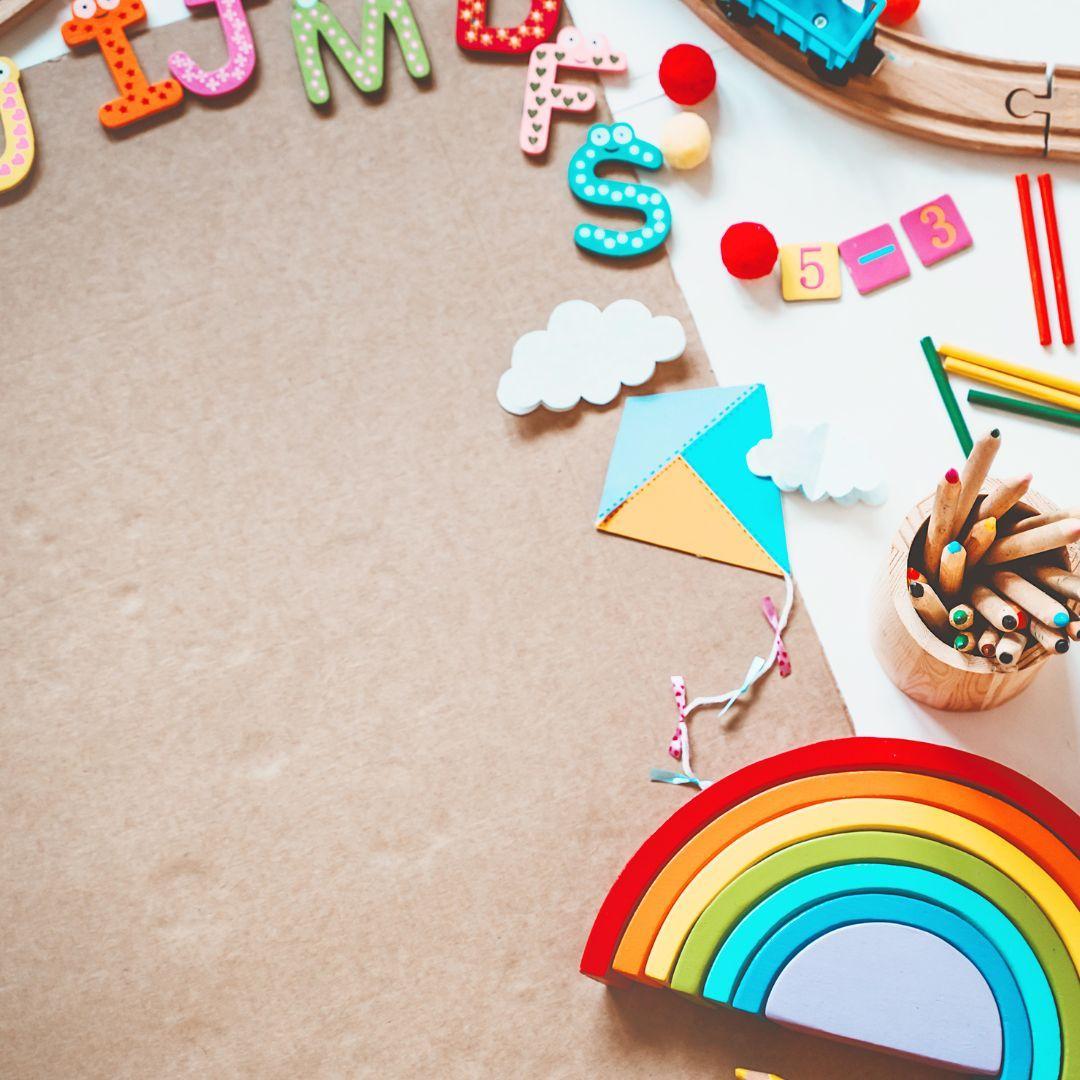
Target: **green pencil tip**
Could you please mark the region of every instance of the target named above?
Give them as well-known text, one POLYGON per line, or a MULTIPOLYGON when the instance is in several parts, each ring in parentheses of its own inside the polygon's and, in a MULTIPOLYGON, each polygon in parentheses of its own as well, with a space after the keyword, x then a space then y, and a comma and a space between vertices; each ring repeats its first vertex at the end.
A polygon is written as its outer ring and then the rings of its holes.
POLYGON ((967 643, 968 638, 966 634, 957 634, 954 639, 954 647, 958 650, 963 648, 967 643))
POLYGON ((957 625, 962 624, 966 618, 966 613, 961 611, 954 611, 952 614, 952 621, 957 625))

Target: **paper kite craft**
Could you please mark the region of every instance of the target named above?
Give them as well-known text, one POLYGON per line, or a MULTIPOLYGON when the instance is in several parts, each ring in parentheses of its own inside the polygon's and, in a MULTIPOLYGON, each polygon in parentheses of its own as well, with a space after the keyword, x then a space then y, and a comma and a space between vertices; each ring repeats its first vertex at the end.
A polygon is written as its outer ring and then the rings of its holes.
POLYGON ((582 957, 581 972, 613 986, 635 981, 764 1017, 779 1024, 962 1071, 1015 1080, 1066 1080, 1080 1074, 1080 816, 1046 789, 1005 766, 963 751, 916 741, 857 737, 810 744, 749 765, 713 783, 681 807, 648 838, 617 877, 597 915, 582 957))
POLYGON ((771 420, 765 386, 758 384, 633 397, 627 400, 609 465, 596 525, 599 530, 779 576, 790 573, 780 493, 771 481, 752 475, 746 463, 746 453, 761 440, 771 436, 771 420))

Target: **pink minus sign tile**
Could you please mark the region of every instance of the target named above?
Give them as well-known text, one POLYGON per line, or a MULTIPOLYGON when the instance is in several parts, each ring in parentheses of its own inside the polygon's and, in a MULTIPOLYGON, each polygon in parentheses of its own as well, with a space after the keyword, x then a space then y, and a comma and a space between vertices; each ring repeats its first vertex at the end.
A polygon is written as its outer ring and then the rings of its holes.
POLYGON ((859 292, 865 294, 909 276, 910 270, 905 256, 900 248, 898 238, 891 225, 885 224, 848 239, 839 244, 839 252, 859 292))

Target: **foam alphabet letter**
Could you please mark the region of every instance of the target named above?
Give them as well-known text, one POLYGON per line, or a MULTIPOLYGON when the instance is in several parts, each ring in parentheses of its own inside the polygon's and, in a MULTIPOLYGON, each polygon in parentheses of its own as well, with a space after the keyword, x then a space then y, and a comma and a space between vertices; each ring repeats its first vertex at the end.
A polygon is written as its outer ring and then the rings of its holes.
POLYGON ((389 20, 403 54, 409 74, 416 80, 429 76, 431 69, 419 26, 407 0, 362 0, 363 26, 362 45, 356 43, 323 0, 294 0, 292 27, 295 48, 308 98, 314 104, 323 104, 329 100, 330 92, 321 55, 320 40, 325 41, 356 87, 365 94, 381 90, 384 80, 385 22, 389 20))
POLYGON ((97 41, 120 95, 99 108, 99 120, 106 128, 118 128, 178 105, 182 99, 183 89, 179 83, 170 79, 149 85, 127 37, 128 28, 146 18, 146 10, 141 0, 73 0, 71 7, 73 18, 62 25, 61 30, 65 42, 71 47, 97 41))
POLYGON ((521 55, 540 42, 549 41, 557 25, 562 0, 530 0, 530 11, 520 25, 512 27, 494 27, 486 25, 487 0, 458 0, 457 43, 464 50, 505 55, 521 55))
POLYGON ((34 157, 34 134, 20 84, 20 71, 13 61, 6 57, 0 57, 0 112, 4 138, 3 154, 0 158, 0 193, 15 187, 24 180, 32 165, 34 157))
POLYGON ((168 68, 185 89, 200 96, 219 96, 238 89, 248 81, 255 67, 256 49, 242 0, 184 0, 189 9, 214 3, 224 32, 228 51, 227 63, 208 73, 183 50, 169 55, 168 68))
POLYGON ((633 128, 625 123, 592 125, 585 144, 573 155, 569 164, 568 179, 571 190, 577 198, 590 204, 636 210, 645 216, 645 224, 640 228, 628 230, 583 223, 574 230, 574 239, 578 246, 595 254, 619 258, 635 256, 652 250, 664 243, 670 231, 672 220, 669 202, 658 190, 647 184, 633 183, 598 176, 595 168, 608 162, 617 162, 655 171, 663 165, 663 155, 657 146, 636 138, 633 128))
POLYGON ((558 67, 601 72, 626 71, 626 56, 612 51, 607 39, 601 35, 586 35, 574 27, 564 27, 559 33, 555 43, 536 46, 531 57, 526 82, 520 138, 521 149, 527 154, 541 154, 547 149, 553 109, 579 112, 590 111, 595 105, 595 91, 587 85, 558 83, 558 67))

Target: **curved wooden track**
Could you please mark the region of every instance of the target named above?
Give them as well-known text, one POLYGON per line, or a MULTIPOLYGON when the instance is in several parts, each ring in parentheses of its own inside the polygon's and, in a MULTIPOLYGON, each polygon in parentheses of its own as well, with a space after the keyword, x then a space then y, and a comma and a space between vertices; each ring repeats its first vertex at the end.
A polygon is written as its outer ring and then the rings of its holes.
POLYGON ((943 48, 897 30, 879 26, 876 41, 887 57, 873 77, 854 76, 846 87, 825 86, 810 72, 805 57, 795 46, 758 24, 747 26, 726 20, 711 0, 683 0, 695 13, 740 53, 788 85, 822 103, 863 121, 920 138, 978 151, 1080 160, 1080 68, 1058 68, 1051 81, 1046 64, 992 59, 943 48))

